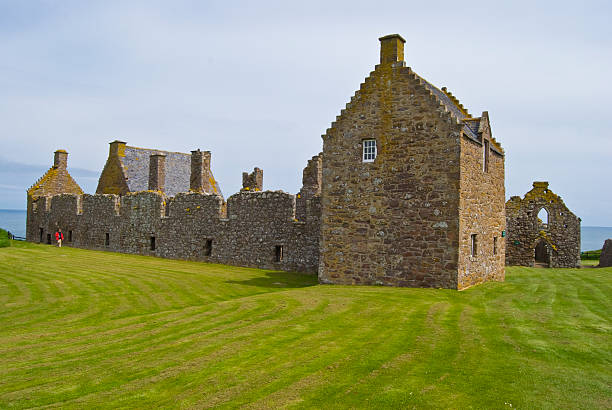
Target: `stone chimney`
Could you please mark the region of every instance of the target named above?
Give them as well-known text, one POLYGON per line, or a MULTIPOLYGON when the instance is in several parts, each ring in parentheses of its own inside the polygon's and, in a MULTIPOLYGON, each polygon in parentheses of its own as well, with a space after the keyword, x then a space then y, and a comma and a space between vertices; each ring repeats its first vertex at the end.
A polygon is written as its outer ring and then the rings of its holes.
POLYGON ((395 63, 399 61, 404 61, 404 46, 405 40, 398 34, 391 34, 378 38, 381 43, 380 56, 380 64, 391 64, 395 63))
POLYGON ((117 156, 124 157, 125 155, 125 151, 126 143, 121 141, 116 140, 110 143, 109 153, 109 156, 117 156))
POLYGON ((199 150, 191 151, 191 167, 190 186, 190 190, 194 192, 199 192, 212 193, 213 191, 210 180, 210 175, 211 155, 210 151, 205 151, 203 152, 199 150))
POLYGON ((533 183, 533 188, 545 190, 548 189, 549 184, 548 181, 536 181, 534 182, 533 183))
POLYGON ((54 152, 54 163, 53 167, 57 169, 61 169, 65 170, 67 167, 67 157, 68 155, 67 151, 63 150, 64 149, 60 149, 54 152))
POLYGON ((242 184, 243 186, 242 191, 261 191, 263 188, 263 170, 259 169, 260 168, 255 167, 252 173, 243 172, 242 177, 242 184))
POLYGON ((165 163, 166 155, 157 153, 150 155, 149 176, 149 182, 148 189, 155 191, 164 191, 165 185, 165 163))

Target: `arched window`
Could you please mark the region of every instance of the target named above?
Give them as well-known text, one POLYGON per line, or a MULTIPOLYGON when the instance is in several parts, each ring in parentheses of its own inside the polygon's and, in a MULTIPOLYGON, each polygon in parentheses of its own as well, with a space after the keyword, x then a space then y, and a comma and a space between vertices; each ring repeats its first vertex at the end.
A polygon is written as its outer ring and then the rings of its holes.
POLYGON ((542 208, 538 213, 537 217, 541 224, 547 225, 549 222, 549 216, 548 211, 544 208, 542 208))

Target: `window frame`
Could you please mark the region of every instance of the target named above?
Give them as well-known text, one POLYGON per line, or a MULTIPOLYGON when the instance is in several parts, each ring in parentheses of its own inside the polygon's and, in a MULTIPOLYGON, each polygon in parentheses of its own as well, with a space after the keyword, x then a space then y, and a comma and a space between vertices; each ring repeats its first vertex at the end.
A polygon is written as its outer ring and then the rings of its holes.
POLYGON ((490 144, 489 140, 485 139, 483 145, 483 168, 482 168, 484 173, 488 173, 489 172, 490 158, 489 159, 490 152, 489 154, 490 148, 490 144))
POLYGON ((377 156, 377 142, 375 138, 362 139, 362 163, 369 163, 374 162, 377 156))
POLYGON ((478 247, 477 240, 477 234, 471 234, 470 239, 470 256, 474 258, 478 257, 477 256, 478 247))

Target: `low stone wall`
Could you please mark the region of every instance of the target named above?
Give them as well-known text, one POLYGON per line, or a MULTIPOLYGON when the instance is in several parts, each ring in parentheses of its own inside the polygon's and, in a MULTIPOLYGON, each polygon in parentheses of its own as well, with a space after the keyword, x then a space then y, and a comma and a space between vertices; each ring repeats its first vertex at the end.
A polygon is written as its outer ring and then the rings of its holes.
POLYGON ((146 191, 127 195, 81 195, 65 194, 28 201, 27 240, 47 243, 47 235, 61 228, 65 235, 65 244, 69 246, 182 259, 197 260, 241 266, 316 273, 319 262, 320 201, 318 196, 308 199, 305 221, 295 220, 296 196, 279 191, 248 192, 243 191, 231 196, 226 205, 221 195, 201 193, 181 193, 169 198, 158 192, 146 191))

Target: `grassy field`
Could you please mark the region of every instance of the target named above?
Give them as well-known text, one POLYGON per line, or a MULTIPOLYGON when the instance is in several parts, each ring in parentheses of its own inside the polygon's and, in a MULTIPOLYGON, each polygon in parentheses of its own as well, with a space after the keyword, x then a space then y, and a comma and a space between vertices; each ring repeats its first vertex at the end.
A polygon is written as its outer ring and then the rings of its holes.
POLYGON ((0 408, 51 407, 74 408, 109 407, 143 408, 164 407, 223 407, 386 408, 612 408, 612 269, 548 269, 508 268, 506 283, 489 283, 463 291, 371 287, 319 286, 312 276, 30 244, 17 242, 0 253, 0 408))

